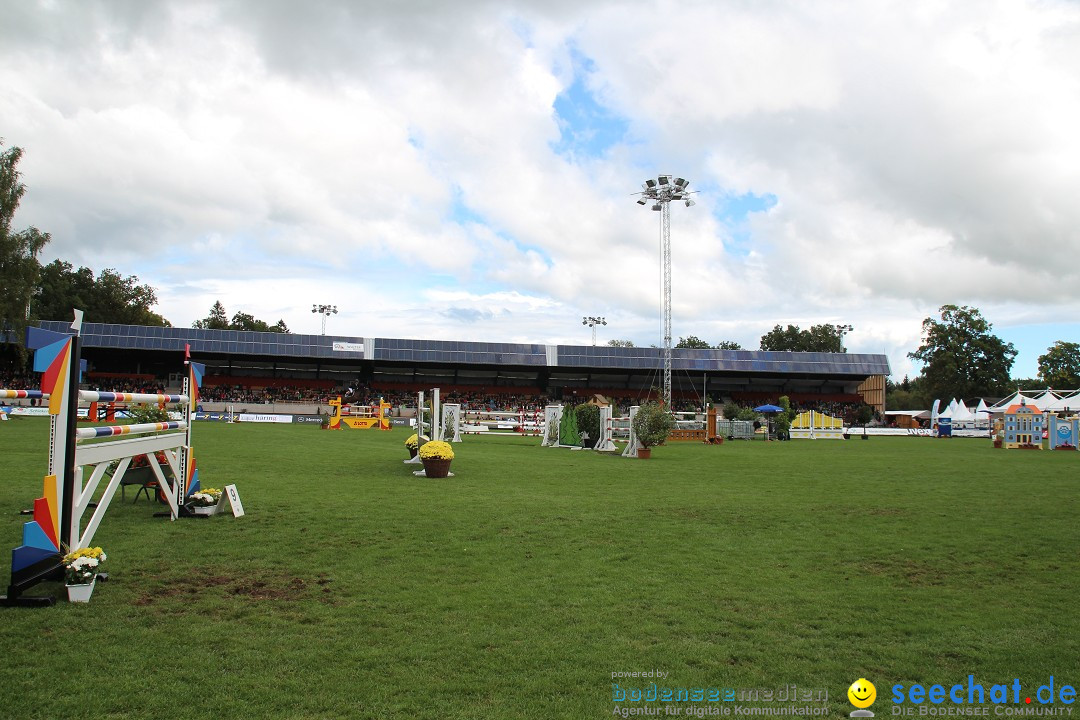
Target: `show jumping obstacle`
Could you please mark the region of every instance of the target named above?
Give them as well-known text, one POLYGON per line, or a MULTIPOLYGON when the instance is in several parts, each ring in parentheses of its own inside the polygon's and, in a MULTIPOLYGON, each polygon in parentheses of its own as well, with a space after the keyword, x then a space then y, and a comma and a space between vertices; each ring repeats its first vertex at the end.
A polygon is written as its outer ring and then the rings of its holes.
POLYGON ((50 420, 49 455, 42 496, 33 502, 33 520, 23 525, 22 544, 12 551, 11 581, 6 596, 0 597, 0 605, 44 606, 53 604, 53 597, 25 597, 24 592, 40 582, 64 579, 63 554, 89 546, 133 458, 145 457, 156 478, 172 519, 189 514, 183 503, 199 486, 191 439, 191 420, 205 366, 185 360, 188 367, 181 394, 117 393, 79 390, 81 311, 76 311, 73 336, 54 334, 60 339, 35 351, 34 370, 42 373, 42 390, 0 390, 0 398, 29 398, 48 399, 50 420), (183 417, 179 421, 85 428, 76 428, 80 401, 88 403, 144 403, 180 405, 183 417), (116 465, 85 527, 82 521, 103 478, 114 461, 116 465), (172 478, 167 477, 157 459, 158 452, 164 456, 172 478), (123 439, 79 444, 79 440, 91 440, 117 437, 123 439), (84 478, 85 469, 90 469, 89 478, 84 478))

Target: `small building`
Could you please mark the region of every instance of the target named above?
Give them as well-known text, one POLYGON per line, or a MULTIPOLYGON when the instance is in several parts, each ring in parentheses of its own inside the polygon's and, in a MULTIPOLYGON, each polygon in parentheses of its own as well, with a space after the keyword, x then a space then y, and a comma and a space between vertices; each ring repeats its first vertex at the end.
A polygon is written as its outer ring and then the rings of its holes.
POLYGON ((1005 412, 1003 425, 1004 435, 1003 447, 1008 448, 1016 448, 1033 445, 1041 449, 1043 435, 1045 427, 1045 417, 1037 406, 1023 403, 1011 405, 1005 412))

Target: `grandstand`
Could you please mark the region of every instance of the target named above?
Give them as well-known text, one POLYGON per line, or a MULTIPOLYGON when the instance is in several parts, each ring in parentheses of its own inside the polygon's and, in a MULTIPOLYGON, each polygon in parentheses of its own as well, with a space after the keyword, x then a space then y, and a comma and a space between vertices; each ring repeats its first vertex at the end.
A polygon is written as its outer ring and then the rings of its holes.
MULTIPOLYGON (((475 397, 508 396, 546 401, 577 402, 598 393, 631 401, 646 397, 652 387, 660 386, 661 350, 657 348, 499 343, 312 335, 83 323, 82 354, 88 363, 88 380, 106 385, 127 380, 170 387, 178 382, 177 355, 189 344, 193 358, 206 365, 204 400, 226 402, 232 393, 248 403, 316 402, 358 384, 375 393, 405 395, 435 386, 475 397)), ((783 394, 800 404, 865 402, 884 412, 884 378, 890 371, 887 356, 875 354, 778 352, 774 351, 675 349, 672 355, 673 405, 701 406, 703 399, 746 404, 774 401, 783 394)), ((39 327, 57 332, 68 332, 67 322, 44 321, 39 327)))

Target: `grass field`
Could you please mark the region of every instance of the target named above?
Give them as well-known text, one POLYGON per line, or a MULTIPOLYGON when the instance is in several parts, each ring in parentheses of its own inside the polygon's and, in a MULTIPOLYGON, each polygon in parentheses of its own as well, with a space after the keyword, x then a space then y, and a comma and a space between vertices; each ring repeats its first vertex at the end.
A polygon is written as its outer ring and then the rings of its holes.
MULTIPOLYGON (((0 718, 602 718, 633 704, 612 702, 613 685, 645 687, 649 679, 612 679, 612 673, 661 670, 669 687, 803 688, 828 692, 827 711, 837 718, 854 710, 844 694, 852 681, 865 676, 878 686, 877 716, 890 715, 890 687, 896 683, 1006 682, 1080 684, 1078 453, 993 451, 985 441, 908 438, 776 443, 675 444, 656 449, 650 462, 539 447, 539 438, 466 438, 447 480, 416 478, 403 460, 406 430, 323 432, 316 427, 202 424, 194 432, 203 485, 237 484, 248 516, 163 521, 147 501, 114 503, 94 539, 109 555, 110 582, 99 585, 89 606, 60 603, 49 609, 0 609, 0 718)), ((47 438, 47 421, 28 417, 0 425, 0 543, 19 544, 22 510, 40 493, 47 438)), ((10 559, 5 549, 0 579, 6 585, 10 559)))

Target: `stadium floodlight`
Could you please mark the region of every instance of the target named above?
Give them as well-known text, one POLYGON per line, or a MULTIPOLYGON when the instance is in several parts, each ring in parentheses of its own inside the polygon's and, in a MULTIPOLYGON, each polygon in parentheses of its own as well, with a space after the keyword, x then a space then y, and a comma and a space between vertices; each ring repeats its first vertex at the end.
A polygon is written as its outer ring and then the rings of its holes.
POLYGON ((582 318, 582 324, 592 328, 592 345, 596 346, 596 325, 607 325, 606 318, 602 317, 597 317, 587 316, 582 318))
POLYGON ((690 182, 684 178, 674 178, 668 174, 660 174, 656 180, 649 179, 643 184, 637 204, 646 205, 648 201, 652 201, 651 210, 661 212, 662 295, 663 353, 663 400, 667 409, 671 410, 671 260, 670 235, 670 201, 675 200, 682 200, 687 208, 696 204, 689 196, 693 192, 686 189, 690 182))
POLYGON ((321 322, 321 334, 325 336, 326 324, 326 319, 332 314, 338 314, 338 309, 336 305, 317 304, 313 304, 312 309, 313 314, 318 313, 322 315, 321 322))

